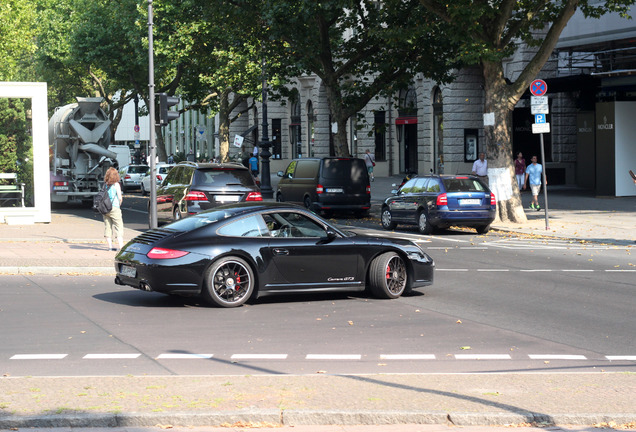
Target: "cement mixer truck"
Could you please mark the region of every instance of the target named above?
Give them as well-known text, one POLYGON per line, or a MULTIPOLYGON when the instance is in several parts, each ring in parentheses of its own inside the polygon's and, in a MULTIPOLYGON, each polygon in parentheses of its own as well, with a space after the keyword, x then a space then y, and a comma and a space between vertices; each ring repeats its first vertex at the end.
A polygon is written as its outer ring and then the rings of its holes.
POLYGON ((77 97, 77 103, 67 105, 57 108, 49 123, 50 162, 51 170, 51 203, 64 203, 81 202, 88 205, 92 203, 92 199, 102 186, 105 172, 110 166, 127 165, 130 161, 130 152, 128 146, 111 146, 111 122, 106 114, 100 107, 103 98, 85 98, 77 97))

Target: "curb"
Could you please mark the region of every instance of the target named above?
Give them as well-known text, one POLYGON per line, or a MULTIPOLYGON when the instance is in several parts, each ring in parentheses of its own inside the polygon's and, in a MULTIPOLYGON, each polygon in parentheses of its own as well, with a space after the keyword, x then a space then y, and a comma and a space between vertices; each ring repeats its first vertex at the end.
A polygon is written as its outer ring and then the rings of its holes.
POLYGON ((542 414, 529 412, 509 413, 486 412, 482 413, 460 413, 384 411, 370 411, 350 412, 346 411, 278 410, 244 410, 242 411, 215 413, 172 413, 81 414, 38 416, 14 416, 0 417, 0 429, 41 428, 60 428, 64 427, 77 428, 151 427, 161 424, 169 424, 173 426, 218 426, 224 424, 234 424, 238 422, 268 424, 273 427, 311 425, 388 425, 407 424, 469 426, 503 426, 537 424, 542 427, 571 425, 589 426, 613 422, 620 425, 633 423, 636 415, 618 414, 542 414))
POLYGON ((0 274, 39 275, 115 275, 115 270, 113 266, 109 267, 84 267, 62 266, 57 266, 53 267, 47 266, 7 266, 5 267, 0 267, 0 274))

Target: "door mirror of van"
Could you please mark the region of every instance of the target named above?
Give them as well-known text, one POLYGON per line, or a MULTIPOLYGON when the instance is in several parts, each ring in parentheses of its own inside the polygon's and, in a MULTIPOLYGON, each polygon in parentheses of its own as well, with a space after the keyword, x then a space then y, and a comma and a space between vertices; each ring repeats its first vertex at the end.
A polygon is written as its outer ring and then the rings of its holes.
POLYGON ((278 177, 282 177, 284 176, 284 172, 282 171, 278 171, 277 174, 278 177))

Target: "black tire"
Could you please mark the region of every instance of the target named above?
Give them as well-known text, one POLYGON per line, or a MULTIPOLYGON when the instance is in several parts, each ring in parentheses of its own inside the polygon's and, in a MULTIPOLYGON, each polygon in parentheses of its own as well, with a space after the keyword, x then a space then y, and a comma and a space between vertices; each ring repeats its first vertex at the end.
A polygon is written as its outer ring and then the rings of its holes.
POLYGON ((476 229, 477 233, 481 234, 485 234, 489 232, 490 228, 490 225, 486 225, 484 226, 480 226, 476 227, 476 229))
POLYGON ((427 213, 423 210, 421 210, 418 214, 417 219, 417 223, 418 229, 421 234, 423 234, 427 235, 432 233, 434 228, 430 223, 427 213))
POLYGON ((255 279, 253 271, 247 262, 240 258, 236 257, 225 257, 215 261, 208 269, 204 281, 204 286, 202 292, 203 297, 211 304, 222 307, 228 308, 241 306, 252 296, 255 285, 255 279))
POLYGON ((303 202, 306 209, 312 210, 312 202, 310 197, 309 196, 305 196, 303 202))
POLYGON ((143 186, 143 182, 142 181, 140 188, 142 197, 143 196, 147 196, 148 194, 148 193, 145 189, 144 184, 143 186))
POLYGON ((401 257, 396 252, 387 252, 377 257, 372 261, 369 272, 369 278, 371 293, 376 297, 386 299, 394 299, 399 297, 404 293, 408 291, 408 277, 406 265, 401 257))
POLYGON ((387 207, 386 207, 382 209, 381 216, 381 221, 382 227, 386 230, 394 230, 397 225, 393 220, 391 212, 389 208, 387 207))
POLYGON ((282 193, 277 193, 276 196, 276 202, 284 202, 283 196, 282 193))

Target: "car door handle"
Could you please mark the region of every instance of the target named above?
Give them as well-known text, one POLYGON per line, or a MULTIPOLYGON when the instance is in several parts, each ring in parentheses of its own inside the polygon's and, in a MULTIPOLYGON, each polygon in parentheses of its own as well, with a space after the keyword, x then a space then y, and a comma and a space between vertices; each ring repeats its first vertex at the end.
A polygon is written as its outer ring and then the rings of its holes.
POLYGON ((273 251, 274 255, 289 255, 289 251, 287 249, 275 248, 273 251))

